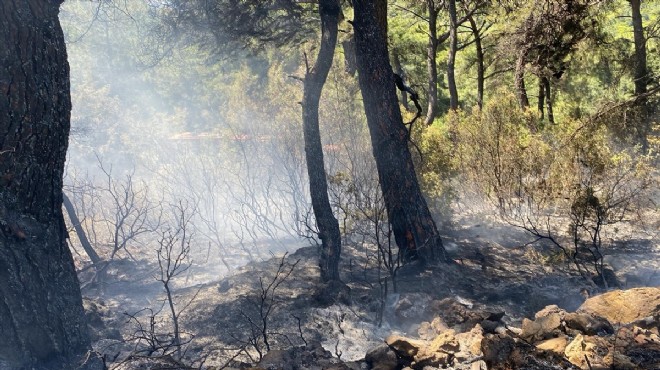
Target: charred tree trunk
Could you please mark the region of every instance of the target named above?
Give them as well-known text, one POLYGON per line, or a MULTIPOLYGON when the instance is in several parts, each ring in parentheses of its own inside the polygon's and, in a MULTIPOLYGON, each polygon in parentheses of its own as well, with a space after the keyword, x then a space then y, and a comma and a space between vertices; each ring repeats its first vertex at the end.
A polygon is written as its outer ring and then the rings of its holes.
MULTIPOLYGON (((635 52, 634 73, 635 95, 638 96, 646 94, 648 90, 649 76, 646 51, 646 38, 644 34, 643 21, 641 11, 641 0, 629 0, 632 13, 632 21, 634 37, 635 52)), ((644 153, 648 152, 648 135, 650 130, 649 111, 647 99, 643 98, 638 102, 639 117, 639 121, 637 125, 638 139, 641 144, 644 153)))
POLYGON ((538 82, 538 87, 539 91, 538 95, 537 110, 538 110, 540 119, 544 119, 545 99, 545 88, 544 79, 540 76, 538 82))
POLYGON ((526 52, 521 52, 518 57, 516 63, 515 70, 514 83, 518 102, 521 109, 525 109, 529 107, 529 102, 527 94, 524 80, 526 52))
POLYGON ((477 71, 477 102, 479 109, 483 108, 484 89, 485 73, 484 56, 484 52, 482 44, 482 36, 481 31, 476 22, 473 16, 469 16, 468 19, 470 26, 474 39, 476 55, 477 71))
POLYGON ((450 20, 449 37, 449 46, 447 66, 447 80, 450 98, 450 109, 454 111, 458 109, 458 94, 455 76, 455 61, 458 45, 458 26, 456 6, 456 0, 449 0, 448 3, 449 16, 450 20))
POLYGON ((432 124, 437 115, 438 103, 438 75, 436 59, 439 42, 437 31, 437 20, 439 9, 436 10, 435 1, 431 0, 427 0, 427 3, 429 15, 428 24, 429 22, 429 36, 427 46, 427 63, 428 105, 426 117, 424 123, 428 125, 432 124))
POLYGON ((303 112, 303 126, 306 158, 312 204, 322 246, 320 261, 321 277, 323 281, 340 281, 339 270, 339 264, 341 249, 341 240, 338 222, 333 214, 328 197, 328 188, 319 125, 319 104, 323 88, 331 67, 337 41, 339 17, 341 10, 339 0, 319 0, 319 12, 321 19, 322 33, 321 46, 314 66, 307 73, 304 81, 303 112))
POLYGON ((545 102, 548 122, 554 125, 554 116, 553 112, 552 99, 550 79, 545 76, 541 78, 541 84, 542 82, 545 98, 545 102))
POLYGON ((77 369, 76 360, 91 347, 85 322, 81 296, 72 257, 66 243, 66 231, 62 210, 62 181, 70 124, 70 95, 69 70, 63 33, 58 20, 60 1, 32 0, 0 1, 0 143, 0 334, 0 368, 77 369))
POLYGON ((632 21, 634 37, 635 53, 634 71, 635 95, 642 95, 646 93, 649 80, 647 66, 646 43, 646 39, 644 33, 643 23, 640 6, 641 0, 630 0, 632 15, 632 21))
POLYGON ((408 133, 403 123, 395 89, 395 79, 389 62, 387 43, 387 0, 354 0, 354 26, 356 41, 356 51, 359 81, 370 133, 373 153, 376 161, 380 184, 388 214, 396 242, 406 260, 418 258, 425 264, 439 258, 446 259, 443 246, 436 227, 419 186, 408 145, 408 133))
POLYGON ((73 227, 80 242, 83 248, 93 264, 96 265, 100 262, 100 258, 90 243, 78 217, 77 216, 74 205, 65 193, 63 193, 63 203, 73 227))

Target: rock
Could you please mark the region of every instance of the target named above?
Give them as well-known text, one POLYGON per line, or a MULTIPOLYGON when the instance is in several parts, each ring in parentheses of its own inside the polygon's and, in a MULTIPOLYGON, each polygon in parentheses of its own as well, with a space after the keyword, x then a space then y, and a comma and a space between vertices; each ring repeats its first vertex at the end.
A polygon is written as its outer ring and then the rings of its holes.
POLYGON ((399 368, 399 362, 396 354, 387 344, 383 344, 369 351, 368 351, 365 357, 365 362, 369 365, 371 370, 395 370, 399 368))
POLYGON ((418 333, 421 339, 427 340, 431 340, 444 331, 450 329, 441 317, 435 317, 432 322, 423 322, 418 329, 418 333))
POLYGON ((600 317, 595 317, 586 313, 567 313, 564 317, 564 322, 568 328, 577 330, 587 335, 610 334, 614 333, 614 330, 612 326, 607 320, 600 317))
POLYGON ((406 359, 413 360, 421 348, 425 346, 426 342, 419 340, 412 339, 397 335, 390 335, 386 340, 386 344, 400 357, 406 359))
POLYGON ((554 312, 540 317, 533 321, 528 319, 523 319, 521 338, 531 343, 558 336, 561 332, 560 328, 562 322, 560 313, 554 312))
POLYGON ((660 316, 660 288, 654 287, 645 287, 626 290, 617 290, 609 292, 588 299, 579 307, 578 312, 585 312, 597 316, 603 317, 611 323, 615 323, 627 324, 646 317, 653 316, 653 317, 660 316))
POLYGON ((452 298, 445 298, 445 299, 433 301, 431 305, 433 312, 439 315, 450 328, 469 321, 472 321, 476 324, 485 318, 477 314, 465 305, 452 298))
POLYGON ((438 335, 430 344, 428 348, 433 351, 437 351, 454 352, 458 351, 460 347, 458 342, 455 336, 455 331, 450 329, 438 335))
POLYGON ((536 348, 539 350, 552 352, 559 355, 563 355, 566 348, 568 344, 568 337, 564 335, 556 338, 547 339, 536 344, 536 348))
POLYGON ((537 319, 548 316, 552 314, 558 314, 562 320, 564 316, 567 312, 563 309, 559 307, 556 305, 548 305, 541 310, 536 313, 535 315, 535 319, 537 319))
POLYGON ((493 334, 497 332, 499 327, 500 328, 504 328, 500 322, 498 322, 487 320, 483 320, 479 325, 483 328, 484 332, 493 334))
POLYGON ((414 363, 418 366, 433 366, 435 367, 448 365, 451 359, 453 354, 459 350, 460 346, 455 336, 455 330, 448 330, 439 335, 429 344, 425 346, 422 346, 414 357, 414 363))
POLYGON ((487 334, 483 339, 481 343, 481 350, 483 354, 483 359, 490 369, 495 364, 502 364, 507 363, 515 347, 515 342, 513 338, 509 336, 503 336, 491 334, 487 334))
POLYGON ((583 369, 596 368, 610 368, 611 359, 608 366, 606 356, 609 352, 609 345, 606 339, 594 336, 585 336, 578 334, 566 347, 564 353, 569 362, 583 369))
POLYGON ((460 362, 472 360, 482 355, 481 348, 481 342, 484 337, 484 330, 477 324, 471 331, 457 334, 455 335, 460 347, 458 352, 453 355, 460 362))

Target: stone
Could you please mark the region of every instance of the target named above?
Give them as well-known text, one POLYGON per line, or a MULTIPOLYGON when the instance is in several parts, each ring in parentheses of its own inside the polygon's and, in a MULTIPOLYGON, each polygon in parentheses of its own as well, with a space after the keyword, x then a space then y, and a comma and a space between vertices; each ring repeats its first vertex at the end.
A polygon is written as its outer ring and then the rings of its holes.
POLYGON ((429 344, 420 348, 418 352, 414 357, 414 362, 417 367, 422 366, 433 366, 435 367, 448 365, 452 357, 453 353, 459 350, 460 346, 455 336, 455 330, 449 330, 440 334, 429 344))
POLYGON ((595 317, 586 313, 567 313, 564 317, 564 321, 567 327, 581 332, 588 335, 609 334, 615 333, 612 326, 606 319, 599 317, 595 317))
POLYGON ((656 287, 643 287, 626 290, 619 290, 611 291, 588 299, 579 307, 578 312, 583 312, 598 316, 603 318, 614 324, 627 324, 643 318, 651 316, 653 317, 660 316, 660 288, 656 287))
POLYGON ((371 370, 396 370, 399 366, 399 362, 396 354, 387 344, 383 344, 379 346, 368 351, 365 357, 365 362, 369 365, 371 370))
POLYGON ((432 341, 428 347, 432 351, 436 351, 455 352, 459 350, 460 346, 455 336, 455 331, 450 329, 440 334, 432 341))
POLYGON ((491 334, 487 334, 483 339, 481 343, 481 350, 483 354, 483 360, 485 361, 489 368, 496 364, 502 364, 507 363, 515 347, 515 342, 513 338, 509 336, 504 336, 491 334))
POLYGON ((523 319, 521 338, 531 343, 558 336, 561 332, 560 328, 562 323, 560 313, 554 312, 540 317, 533 321, 528 319, 523 319))
POLYGON ((455 336, 460 346, 459 351, 453 356, 460 361, 465 361, 474 359, 482 355, 481 348, 481 342, 484 337, 484 330, 477 324, 471 331, 457 334, 455 336))
POLYGON ((607 356, 610 347, 607 339, 595 336, 585 336, 578 334, 566 347, 564 354, 568 361, 574 365, 583 369, 596 368, 602 367, 606 368, 610 368, 611 360, 608 361, 607 356))
POLYGON ((555 353, 559 355, 563 355, 566 348, 568 344, 568 337, 564 335, 556 338, 547 339, 536 344, 536 347, 538 350, 551 352, 555 353))
POLYGON ((416 356, 420 349, 426 345, 425 341, 408 338, 398 335, 394 334, 389 336, 385 341, 388 346, 399 356, 408 359, 412 360, 416 356))
POLYGON ((558 314, 560 318, 564 319, 563 318, 566 313, 566 311, 556 305, 548 305, 541 310, 536 313, 535 315, 535 319, 538 319, 542 317, 545 317, 551 314, 558 314))
POLYGON ((435 317, 432 322, 425 322, 421 323, 418 330, 418 334, 421 339, 427 340, 431 340, 444 331, 450 329, 441 317, 435 317))

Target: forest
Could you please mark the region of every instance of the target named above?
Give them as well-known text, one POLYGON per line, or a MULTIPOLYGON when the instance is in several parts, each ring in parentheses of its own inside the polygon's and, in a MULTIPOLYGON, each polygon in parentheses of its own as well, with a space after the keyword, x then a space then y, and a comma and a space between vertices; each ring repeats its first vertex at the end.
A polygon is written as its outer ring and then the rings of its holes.
POLYGON ((216 370, 659 369, 660 358, 660 0, 2 0, 0 4, 0 313, 0 370, 114 370, 199 369, 216 370))

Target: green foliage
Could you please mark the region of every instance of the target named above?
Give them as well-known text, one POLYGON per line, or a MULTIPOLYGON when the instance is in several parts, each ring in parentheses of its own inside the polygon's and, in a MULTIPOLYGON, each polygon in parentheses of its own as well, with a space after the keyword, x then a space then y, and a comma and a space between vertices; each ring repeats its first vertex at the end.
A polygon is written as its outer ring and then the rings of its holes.
POLYGON ((419 172, 420 184, 424 193, 427 197, 430 208, 435 217, 441 220, 448 220, 451 216, 451 206, 457 195, 453 181, 459 172, 457 161, 454 152, 455 146, 451 139, 449 126, 444 122, 437 123, 423 130, 421 136, 420 149, 422 153, 422 159, 419 172))

